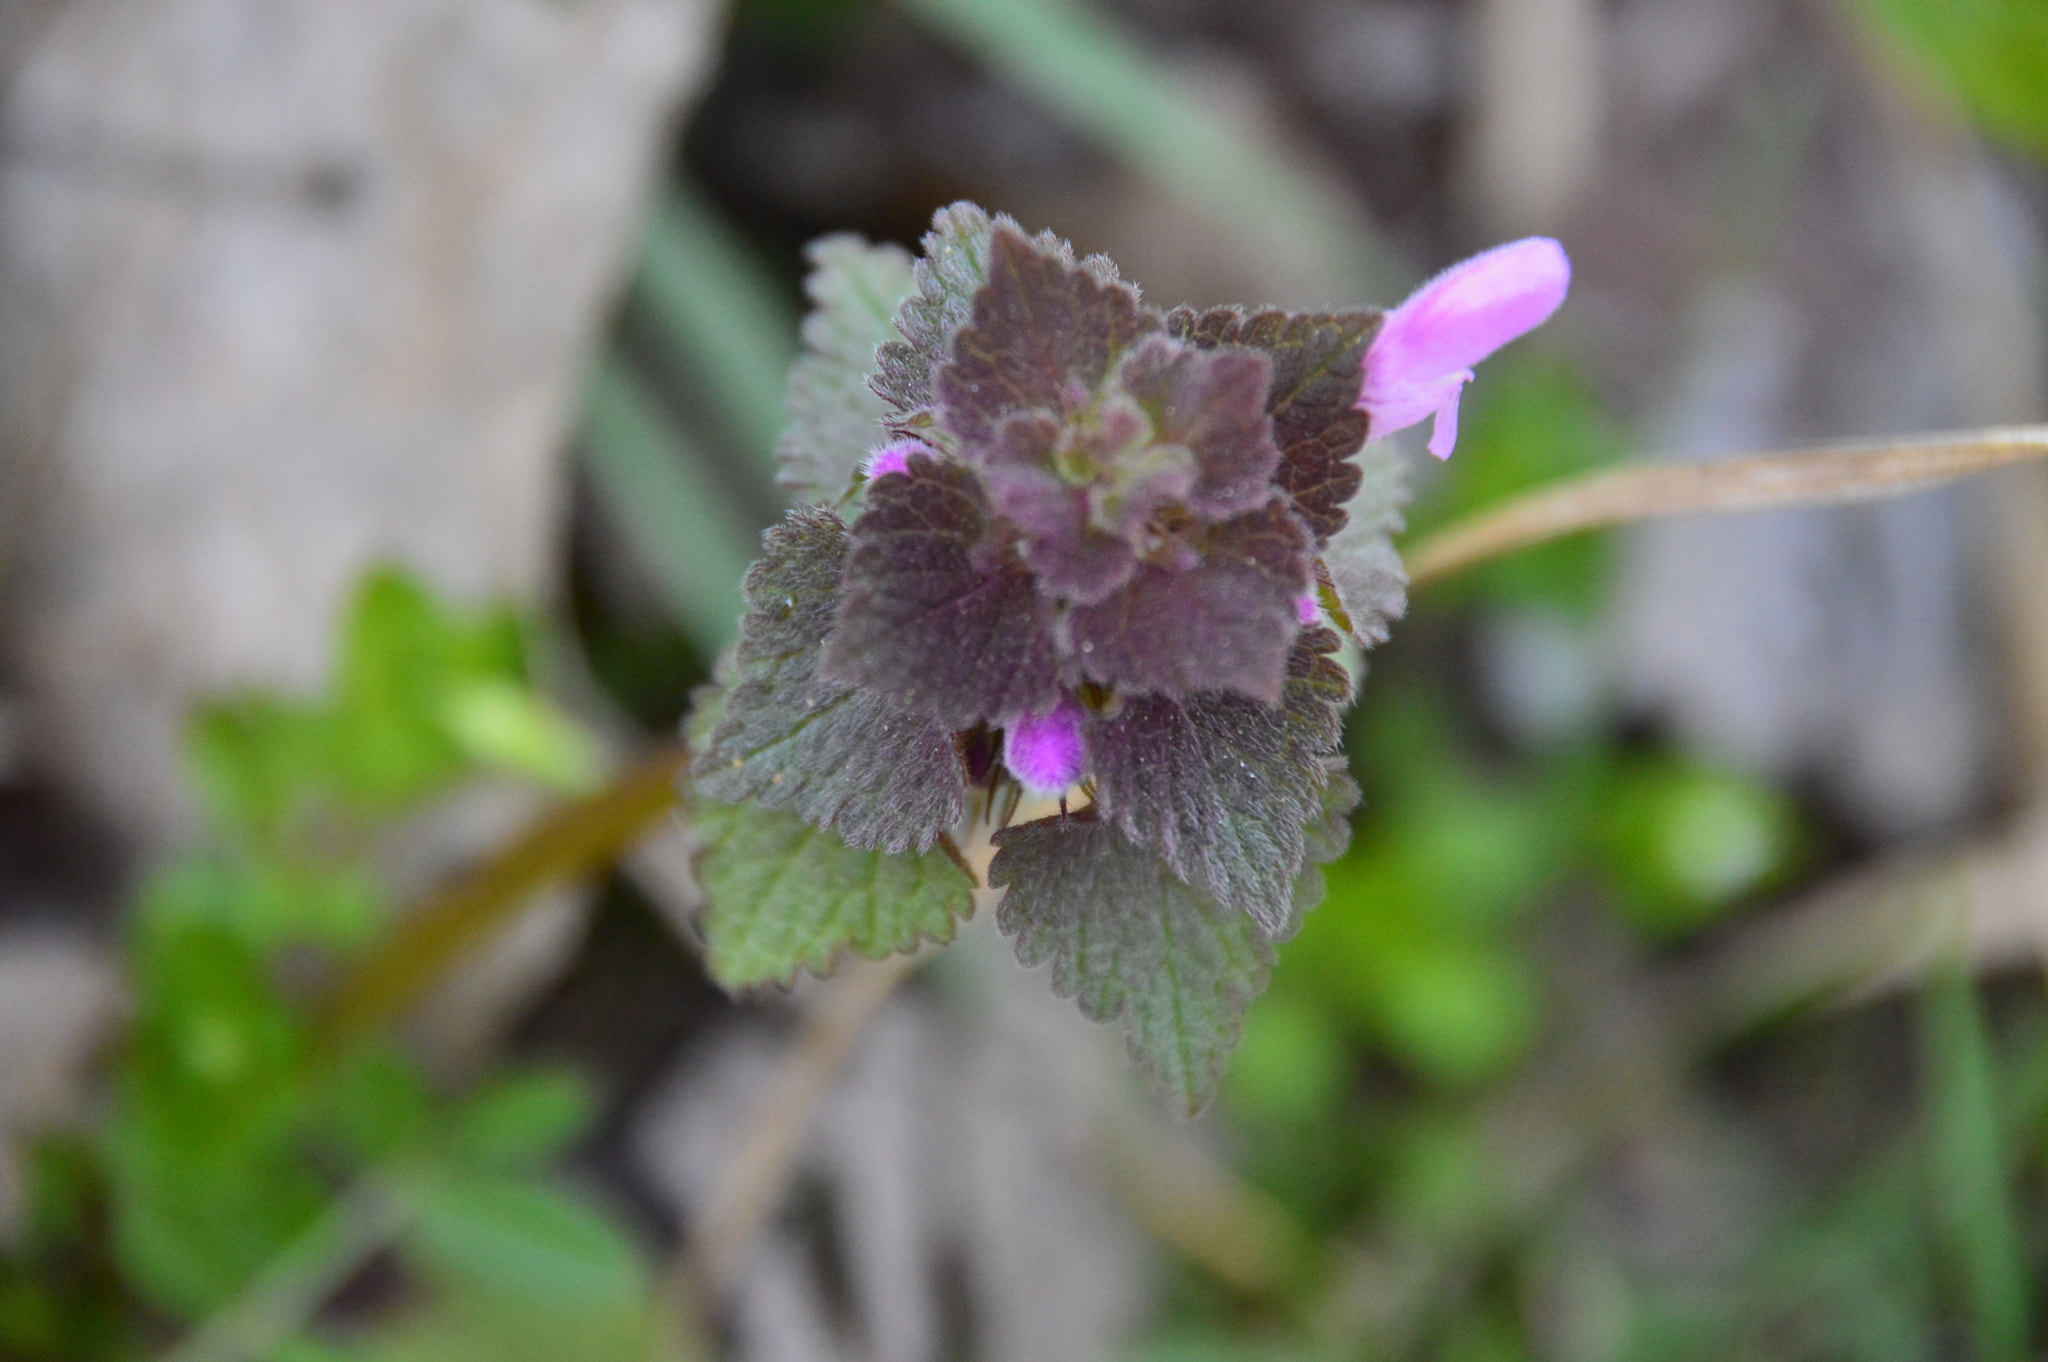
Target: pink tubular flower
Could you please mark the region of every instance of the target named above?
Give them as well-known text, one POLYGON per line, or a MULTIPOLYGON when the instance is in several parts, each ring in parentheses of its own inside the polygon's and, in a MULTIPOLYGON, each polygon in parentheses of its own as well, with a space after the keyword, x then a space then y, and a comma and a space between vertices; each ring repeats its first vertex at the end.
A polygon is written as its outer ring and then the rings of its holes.
POLYGON ((1034 796, 1050 797, 1062 794, 1080 778, 1085 766, 1086 748, 1082 730, 1083 711, 1071 698, 1063 696, 1058 705, 1047 715, 1025 715, 1011 722, 1005 729, 1003 762, 1014 777, 1034 796))
POLYGON ((1545 321, 1561 305, 1569 285, 1570 265, 1563 248, 1554 239, 1533 237, 1505 244, 1454 265, 1427 282, 1387 315, 1364 360, 1364 388, 1358 405, 1370 418, 1370 436, 1376 439, 1435 415, 1429 451, 1447 459, 1455 442, 1458 405, 1463 385, 1473 377, 1472 367, 1497 349, 1545 321))
POLYGON ((873 452, 869 457, 864 467, 865 476, 870 480, 893 474, 901 474, 907 472, 907 458, 914 454, 932 455, 934 451, 918 440, 906 438, 892 442, 873 452))

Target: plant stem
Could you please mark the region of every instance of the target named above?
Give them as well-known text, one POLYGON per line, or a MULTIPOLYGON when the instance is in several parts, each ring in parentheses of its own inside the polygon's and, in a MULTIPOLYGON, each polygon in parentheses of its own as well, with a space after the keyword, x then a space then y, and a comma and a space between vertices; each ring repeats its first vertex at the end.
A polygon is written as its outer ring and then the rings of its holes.
POLYGON ((599 873, 677 804, 676 781, 687 755, 680 746, 662 749, 594 794, 550 812, 523 835, 412 911, 379 945, 355 963, 314 1013, 314 1033, 329 1053, 396 1020, 431 989, 477 942, 505 924, 536 893, 549 886, 599 873))
POLYGON ((1882 442, 1775 452, 1710 463, 1636 465, 1606 470, 1536 490, 1496 508, 1476 514, 1430 535, 1404 555, 1413 587, 1509 553, 1570 534, 1651 519, 1860 501, 1899 495, 1964 476, 2048 456, 2048 425, 1994 428, 1882 442))

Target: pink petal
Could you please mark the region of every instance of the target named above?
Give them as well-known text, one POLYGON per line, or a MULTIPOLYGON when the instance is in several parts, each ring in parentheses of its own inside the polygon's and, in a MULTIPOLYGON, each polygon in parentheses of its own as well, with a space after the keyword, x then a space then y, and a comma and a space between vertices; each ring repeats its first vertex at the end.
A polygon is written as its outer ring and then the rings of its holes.
POLYGON ((1315 596, 1311 593, 1298 597, 1295 604, 1298 622, 1305 627, 1316 625, 1321 618, 1320 608, 1315 596))
POLYGON ((1009 723, 1005 728, 1003 762, 1014 777, 1033 795, 1048 797, 1062 794, 1079 779, 1085 767, 1086 749, 1081 727, 1085 712, 1070 698, 1064 697, 1049 715, 1025 715, 1009 723))
POLYGON ((867 478, 871 480, 892 474, 901 474, 907 472, 907 460, 910 455, 919 454, 935 458, 935 452, 928 446, 917 440, 905 438, 891 443, 873 452, 863 467, 867 478))
POLYGON ((1561 305, 1569 286, 1570 264, 1561 246, 1550 238, 1529 238, 1500 246, 1453 266, 1426 283, 1386 316, 1365 359, 1360 409, 1367 411, 1375 439, 1435 414, 1438 422, 1431 443, 1432 452, 1446 458, 1454 442, 1459 391, 1475 365, 1503 345, 1545 321, 1561 305))

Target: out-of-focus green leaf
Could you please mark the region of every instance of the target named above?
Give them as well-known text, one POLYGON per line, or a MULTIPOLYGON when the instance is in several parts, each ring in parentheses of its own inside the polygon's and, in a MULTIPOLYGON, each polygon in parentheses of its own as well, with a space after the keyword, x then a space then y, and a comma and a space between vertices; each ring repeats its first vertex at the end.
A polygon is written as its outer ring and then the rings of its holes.
POLYGON ((565 1070, 543 1069, 496 1079, 468 1098, 454 1114, 448 1134, 449 1152, 464 1165, 509 1171, 540 1166, 560 1155, 589 1129, 597 1107, 588 1083, 565 1070))
POLYGON ((1350 297, 1392 296, 1400 273, 1374 245, 1369 229, 1307 176, 1291 168, 1283 152, 1219 115, 1091 10, 1070 0, 905 0, 906 6, 1048 104, 1079 130, 1094 137, 1143 176, 1235 233, 1254 250, 1305 267, 1350 297))
POLYGON ((708 463, 664 417, 643 386, 617 355, 601 359, 587 388, 580 437, 593 487, 614 521, 630 536, 636 557, 650 571, 674 613, 707 656, 722 650, 736 635, 741 608, 740 583, 757 545, 746 519, 710 473, 708 463))
POLYGON ((1655 937, 1678 936, 1714 920, 1729 908, 1774 881, 1786 871, 1799 844, 1796 816, 1789 800, 1769 786, 1741 774, 1674 758, 1642 763, 1624 772, 1613 787, 1604 840, 1608 867, 1618 889, 1617 906, 1638 928, 1655 937))
POLYGON ((2029 1289, 1997 1104, 1997 1071, 1974 983, 1959 959, 1938 968, 1922 997, 1920 1026, 1929 1185, 1933 1214, 1952 1279, 1964 1298, 1977 1356, 1988 1362, 2009 1362, 2027 1355, 2029 1289))
POLYGON ((460 680, 449 687, 442 710, 445 726, 466 755, 479 763, 511 770, 571 794, 592 790, 603 773, 602 756, 592 735, 531 689, 504 677, 485 676, 460 680))
POLYGON ((1327 1117, 1341 1100, 1350 1078, 1351 1063, 1342 1040, 1325 1011, 1292 992, 1272 991, 1248 1010, 1238 1049, 1226 1074, 1223 1095, 1232 1110, 1261 1121, 1303 1126, 1327 1117))
POLYGON ((418 1216, 401 1243, 404 1254, 432 1272, 496 1296, 547 1306, 565 1314, 587 1315, 631 1310, 646 1285, 646 1272, 639 1253, 608 1217, 584 1199, 555 1188, 519 1180, 462 1176, 423 1177, 413 1191, 418 1216))
POLYGON ((673 360, 702 379, 703 392, 717 404, 720 424, 739 438, 764 483, 774 472, 776 443, 782 427, 784 378, 797 354, 797 323, 782 289, 747 244, 688 183, 676 181, 651 212, 644 231, 636 296, 669 346, 673 360))
POLYGON ((143 890, 137 913, 154 925, 205 924, 228 930, 253 947, 266 950, 294 941, 340 947, 362 945, 386 918, 386 904, 379 889, 362 870, 354 867, 326 867, 288 858, 265 849, 195 855, 169 865, 150 880, 143 890))
POLYGON ((2048 7, 2035 0, 1863 0, 1862 9, 1896 44, 1901 57, 1950 90, 1971 118, 1991 135, 2042 157, 2048 157, 2048 7))

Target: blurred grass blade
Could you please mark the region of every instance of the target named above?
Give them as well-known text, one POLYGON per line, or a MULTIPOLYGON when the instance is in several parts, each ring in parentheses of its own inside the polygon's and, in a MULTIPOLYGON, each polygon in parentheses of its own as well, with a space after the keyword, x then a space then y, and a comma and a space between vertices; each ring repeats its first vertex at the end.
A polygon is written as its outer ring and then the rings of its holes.
POLYGON ((908 8, 1058 111, 1071 125, 1096 139, 1143 177, 1239 235, 1250 248, 1296 259, 1353 297, 1392 296, 1405 274, 1377 244, 1368 227, 1309 177, 1290 169, 1281 151, 1227 121, 1182 88, 1130 41, 1075 0, 900 0, 908 8))
POLYGON ((700 380, 722 426, 740 440, 766 483, 775 475, 775 449, 783 425, 784 377, 797 355, 797 318, 780 285, 736 232, 688 184, 676 184, 648 215, 635 289, 637 299, 678 365, 700 380))
POLYGON ((379 1177, 364 1176, 250 1282, 243 1295, 207 1319, 183 1341, 161 1357, 161 1362, 237 1362, 266 1357, 310 1323, 329 1298, 402 1232, 414 1209, 379 1177))
POLYGON ((1976 1356, 1987 1362, 2014 1362, 2026 1355, 2027 1289, 1997 1107, 1997 1075, 1976 990, 1963 962, 1955 957, 1934 972, 1921 999, 1920 1028, 1929 1181, 1937 1232, 1966 1297, 1976 1356))
POLYGON ((1657 518, 1851 502, 1895 496, 1979 472, 2048 457, 2048 425, 1985 429, 1883 442, 1770 453, 1718 462, 1640 465, 1607 470, 1543 488, 1431 534, 1405 554, 1412 587, 1514 551, 1571 534, 1657 518))
POLYGON ((756 548, 747 514, 733 504, 703 458, 666 417, 624 361, 615 353, 601 357, 587 389, 580 437, 593 487, 613 521, 629 536, 637 557, 652 573, 676 617, 708 657, 718 654, 736 635, 741 606, 740 583, 756 548))

